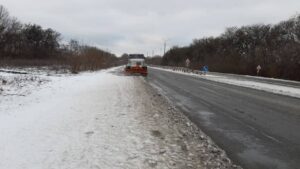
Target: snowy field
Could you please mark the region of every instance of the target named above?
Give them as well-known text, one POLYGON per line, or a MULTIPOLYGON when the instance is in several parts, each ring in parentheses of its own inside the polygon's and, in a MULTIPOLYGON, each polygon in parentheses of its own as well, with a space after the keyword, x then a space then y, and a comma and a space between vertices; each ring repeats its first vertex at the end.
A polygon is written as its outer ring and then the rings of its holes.
MULTIPOLYGON (((288 86, 284 85, 272 84, 261 82, 236 78, 237 77, 231 76, 226 76, 221 74, 217 75, 210 74, 202 75, 191 73, 184 72, 167 69, 164 68, 152 67, 153 69, 157 69, 176 73, 188 75, 217 82, 229 84, 239 86, 246 87, 273 93, 278 94, 289 96, 293 97, 300 98, 300 88, 295 86, 296 87, 288 86)), ((273 81, 277 80, 278 82, 287 81, 285 80, 277 79, 272 79, 273 81)), ((254 78, 258 78, 260 77, 252 77, 254 78)), ((244 77, 248 77, 250 76, 246 76, 244 77)), ((264 79, 265 78, 260 78, 262 79, 264 79)))
POLYGON ((146 83, 143 77, 133 76, 123 76, 116 68, 92 73, 84 73, 75 76, 67 75, 48 75, 41 73, 37 75, 0 73, 2 91, 0 95, 0 152, 1 156, 0 169, 123 169, 172 168, 176 169, 203 168, 239 168, 233 165, 224 152, 214 145, 212 141, 184 116, 171 106, 165 99, 146 83))

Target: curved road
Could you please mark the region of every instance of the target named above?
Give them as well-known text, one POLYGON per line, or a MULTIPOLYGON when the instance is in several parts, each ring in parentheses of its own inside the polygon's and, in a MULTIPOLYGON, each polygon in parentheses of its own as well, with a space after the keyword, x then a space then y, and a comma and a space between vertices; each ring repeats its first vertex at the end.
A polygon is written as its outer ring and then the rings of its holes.
POLYGON ((231 159, 246 169, 300 169, 300 99, 271 93, 248 88, 215 82, 190 76, 149 68, 148 81, 159 88, 163 93, 195 123, 221 147, 227 152, 231 159))

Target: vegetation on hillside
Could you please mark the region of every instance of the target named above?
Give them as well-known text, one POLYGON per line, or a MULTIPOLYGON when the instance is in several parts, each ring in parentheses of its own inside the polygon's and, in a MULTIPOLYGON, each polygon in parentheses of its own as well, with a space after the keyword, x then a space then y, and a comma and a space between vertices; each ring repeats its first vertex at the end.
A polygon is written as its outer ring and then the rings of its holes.
POLYGON ((72 72, 76 72, 84 70, 95 70, 109 67, 118 64, 118 60, 116 56, 110 53, 95 47, 84 45, 75 40, 70 40, 70 42, 66 44, 61 44, 61 34, 50 28, 46 29, 42 28, 40 25, 32 24, 23 24, 15 18, 11 17, 7 9, 0 5, 0 66, 62 66, 71 69, 72 72))
POLYGON ((287 79, 300 80, 300 16, 295 16, 286 21, 281 22, 275 25, 268 25, 260 24, 248 26, 244 26, 239 28, 235 27, 228 28, 223 34, 217 37, 211 37, 193 40, 193 43, 185 47, 174 47, 167 52, 163 57, 161 63, 162 65, 177 66, 184 66, 185 61, 188 57, 191 61, 191 67, 194 69, 199 69, 204 65, 208 65, 211 71, 230 73, 254 75, 256 74, 256 67, 260 64, 262 68, 261 70, 262 76, 287 79))

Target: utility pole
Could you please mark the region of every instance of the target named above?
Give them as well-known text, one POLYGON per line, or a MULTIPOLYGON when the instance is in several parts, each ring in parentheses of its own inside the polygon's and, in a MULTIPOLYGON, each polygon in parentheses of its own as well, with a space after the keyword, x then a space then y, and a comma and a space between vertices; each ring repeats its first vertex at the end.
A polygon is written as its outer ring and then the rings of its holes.
POLYGON ((164 41, 164 53, 163 57, 165 55, 166 51, 166 41, 164 41))
POLYGON ((154 50, 152 50, 152 57, 154 57, 154 50))

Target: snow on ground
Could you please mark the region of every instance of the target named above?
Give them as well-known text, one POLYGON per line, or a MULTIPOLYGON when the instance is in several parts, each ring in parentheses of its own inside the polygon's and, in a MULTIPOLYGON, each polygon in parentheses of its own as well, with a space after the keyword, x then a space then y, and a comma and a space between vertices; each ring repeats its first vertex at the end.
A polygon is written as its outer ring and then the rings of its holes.
MULTIPOLYGON (((14 96, 25 96, 30 94, 31 92, 36 90, 41 87, 48 82, 53 78, 59 76, 66 76, 67 74, 66 70, 61 71, 55 70, 50 70, 52 69, 46 67, 40 68, 34 68, 30 67, 28 68, 5 68, 7 69, 0 68, 0 98, 6 96, 10 96, 11 99, 14 96)), ((10 97, 7 97, 0 99, 0 101, 4 99, 8 99, 10 97)))
POLYGON ((48 86, 49 88, 42 89, 38 92, 33 94, 28 97, 16 99, 12 102, 2 102, 0 112, 0 130, 1 134, 0 147, 1 155, 0 168, 10 169, 14 169, 66 168, 131 168, 132 164, 143 168, 143 163, 138 163, 134 160, 128 163, 126 162, 128 158, 135 159, 139 149, 143 148, 142 142, 149 141, 147 137, 142 137, 137 125, 135 118, 137 112, 141 111, 139 105, 135 106, 136 102, 131 94, 134 89, 135 85, 132 81, 123 79, 106 73, 92 74, 70 77, 67 80, 53 81, 48 86))
MULTIPOLYGON (((182 114, 169 104, 166 99, 147 84, 143 77, 133 76, 124 76, 116 69, 107 70, 93 73, 84 73, 74 76, 48 76, 48 82, 40 86, 27 85, 25 90, 35 90, 25 95, 0 95, 0 152, 1 156, 0 169, 103 169, 144 169, 155 168, 159 169, 170 168, 174 169, 239 168, 231 163, 224 151, 218 148, 213 142, 182 114)), ((9 79, 17 75, 2 74, 2 77, 9 79)), ((38 78, 45 78, 43 75, 38 78)))
MULTIPOLYGON (((273 93, 278 94, 285 95, 293 97, 300 98, 300 88, 296 87, 287 86, 274 84, 271 84, 260 82, 248 80, 240 79, 228 76, 217 75, 205 74, 207 75, 202 75, 191 73, 184 72, 171 70, 169 69, 155 67, 151 67, 154 69, 158 69, 160 70, 172 72, 182 74, 193 76, 200 78, 209 80, 217 82, 229 84, 239 86, 251 88, 264 91, 273 93)), ((278 79, 278 81, 284 81, 279 79, 278 79)))
POLYGON ((21 74, 16 74, 0 72, 0 97, 3 96, 25 96, 31 93, 35 87, 36 87, 40 86, 49 81, 49 78, 45 77, 37 76, 33 75, 21 74))

